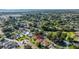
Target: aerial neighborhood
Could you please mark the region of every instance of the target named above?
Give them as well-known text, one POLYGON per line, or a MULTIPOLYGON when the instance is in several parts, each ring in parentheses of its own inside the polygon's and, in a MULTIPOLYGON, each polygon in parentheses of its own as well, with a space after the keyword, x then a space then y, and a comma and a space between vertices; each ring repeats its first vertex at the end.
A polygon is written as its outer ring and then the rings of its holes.
POLYGON ((0 49, 79 49, 79 10, 49 10, 51 9, 47 10, 43 10, 39 9, 41 10, 12 10, 12 11, 10 10, 6 11, 8 10, 4 10, 0 12, 0 49))

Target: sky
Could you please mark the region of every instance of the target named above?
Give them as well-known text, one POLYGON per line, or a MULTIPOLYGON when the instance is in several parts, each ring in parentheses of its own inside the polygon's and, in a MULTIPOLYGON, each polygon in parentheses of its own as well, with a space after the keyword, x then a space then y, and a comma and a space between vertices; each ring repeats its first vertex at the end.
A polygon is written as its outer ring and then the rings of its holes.
POLYGON ((78 8, 79 4, 79 0, 0 0, 0 9, 79 9, 79 6, 78 8))

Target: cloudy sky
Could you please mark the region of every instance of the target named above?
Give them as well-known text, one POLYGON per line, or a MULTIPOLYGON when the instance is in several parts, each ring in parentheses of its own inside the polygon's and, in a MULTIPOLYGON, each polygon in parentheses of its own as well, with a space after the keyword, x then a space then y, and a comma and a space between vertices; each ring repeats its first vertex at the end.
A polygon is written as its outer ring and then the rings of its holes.
POLYGON ((77 0, 0 0, 0 9, 79 9, 78 5, 79 7, 79 1, 77 0))

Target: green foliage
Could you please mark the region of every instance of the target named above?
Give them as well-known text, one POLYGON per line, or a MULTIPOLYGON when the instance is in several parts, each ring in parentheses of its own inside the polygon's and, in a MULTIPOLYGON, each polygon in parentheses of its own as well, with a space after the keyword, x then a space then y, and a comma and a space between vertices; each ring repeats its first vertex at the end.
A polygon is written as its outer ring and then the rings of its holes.
POLYGON ((68 32, 67 35, 66 40, 69 41, 73 41, 77 40, 77 38, 74 32, 68 32))
POLYGON ((35 39, 34 38, 30 38, 30 42, 34 44, 35 44, 35 39))
POLYGON ((76 49, 76 46, 72 45, 68 46, 69 49, 76 49))
POLYGON ((20 41, 22 41, 30 38, 26 35, 23 35, 23 36, 15 40, 20 41))

